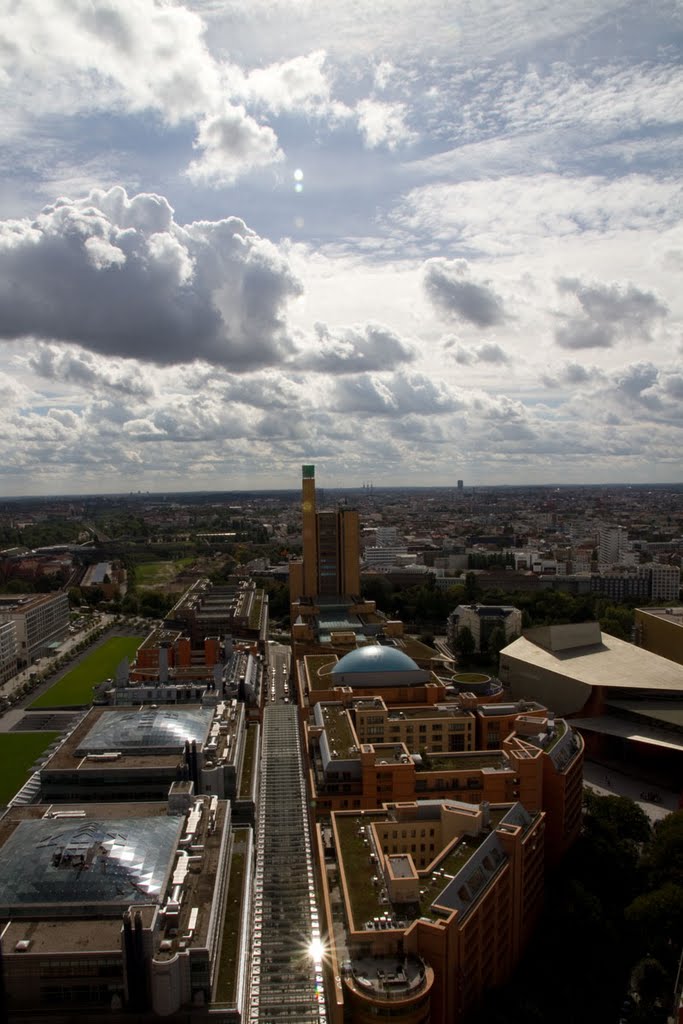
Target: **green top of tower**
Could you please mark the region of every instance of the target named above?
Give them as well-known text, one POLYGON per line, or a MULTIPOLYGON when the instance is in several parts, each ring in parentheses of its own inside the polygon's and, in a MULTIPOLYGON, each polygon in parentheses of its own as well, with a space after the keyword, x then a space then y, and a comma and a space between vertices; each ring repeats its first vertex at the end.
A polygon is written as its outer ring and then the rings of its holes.
POLYGON ((315 475, 315 469, 314 465, 302 465, 302 479, 314 479, 315 475))

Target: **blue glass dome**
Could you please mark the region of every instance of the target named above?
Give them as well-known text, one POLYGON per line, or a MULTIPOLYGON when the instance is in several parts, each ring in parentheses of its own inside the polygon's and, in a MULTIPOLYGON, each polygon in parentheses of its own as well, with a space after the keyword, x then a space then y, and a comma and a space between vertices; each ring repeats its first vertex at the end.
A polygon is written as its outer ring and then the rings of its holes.
POLYGON ((373 644, 360 647, 343 656, 331 671, 333 675, 376 672, 381 673, 395 672, 420 671, 419 667, 408 655, 394 647, 373 644))

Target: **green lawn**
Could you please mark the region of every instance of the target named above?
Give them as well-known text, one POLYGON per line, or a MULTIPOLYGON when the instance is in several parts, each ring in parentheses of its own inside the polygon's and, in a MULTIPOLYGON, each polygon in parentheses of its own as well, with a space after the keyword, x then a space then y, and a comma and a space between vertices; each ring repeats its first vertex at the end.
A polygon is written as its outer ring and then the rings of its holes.
POLYGON ((92 703, 93 688, 107 678, 113 677, 120 662, 125 657, 132 661, 143 638, 139 637, 112 637, 93 651, 47 691, 30 704, 32 708, 83 706, 92 703))
POLYGON ((31 768, 40 755, 59 734, 58 732, 18 732, 0 734, 0 805, 5 805, 25 783, 31 774, 31 768))
POLYGON ((175 560, 156 561, 141 563, 134 568, 137 587, 152 588, 164 585, 173 581, 177 575, 194 562, 196 559, 192 557, 188 557, 175 560))

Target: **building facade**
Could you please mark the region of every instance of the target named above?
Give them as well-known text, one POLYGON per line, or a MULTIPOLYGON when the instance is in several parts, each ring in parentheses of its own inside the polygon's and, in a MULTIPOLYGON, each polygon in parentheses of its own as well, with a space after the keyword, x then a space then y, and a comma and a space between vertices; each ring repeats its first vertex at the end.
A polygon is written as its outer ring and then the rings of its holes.
POLYGON ((16 630, 19 664, 25 666, 48 653, 52 644, 57 644, 66 637, 69 621, 69 600, 65 593, 57 592, 52 594, 6 596, 0 597, 0 622, 13 622, 16 630))
POLYGON ((522 632, 522 612, 514 606, 501 605, 493 606, 478 604, 458 605, 447 618, 447 638, 451 649, 456 649, 458 642, 458 636, 463 629, 469 629, 475 642, 475 651, 485 653, 488 648, 488 641, 493 631, 501 627, 504 632, 506 641, 522 632))
POLYGON ((18 668, 18 657, 19 655, 16 628, 16 624, 12 621, 0 622, 0 684, 3 684, 16 675, 18 668))
POLYGON ((360 530, 357 510, 348 508, 316 511, 315 467, 305 464, 302 468, 302 534, 303 558, 290 563, 290 598, 293 603, 302 599, 332 598, 346 596, 352 597, 360 595, 360 530))

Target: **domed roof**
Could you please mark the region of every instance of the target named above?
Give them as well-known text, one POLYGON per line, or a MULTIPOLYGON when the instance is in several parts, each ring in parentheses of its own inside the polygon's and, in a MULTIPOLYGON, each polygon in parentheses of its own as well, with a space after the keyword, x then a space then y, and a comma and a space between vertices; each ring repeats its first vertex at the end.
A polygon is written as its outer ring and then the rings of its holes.
POLYGON ((362 673, 377 672, 385 673, 392 672, 420 671, 419 667, 408 655, 394 647, 374 644, 360 647, 343 656, 332 670, 332 674, 362 673))

